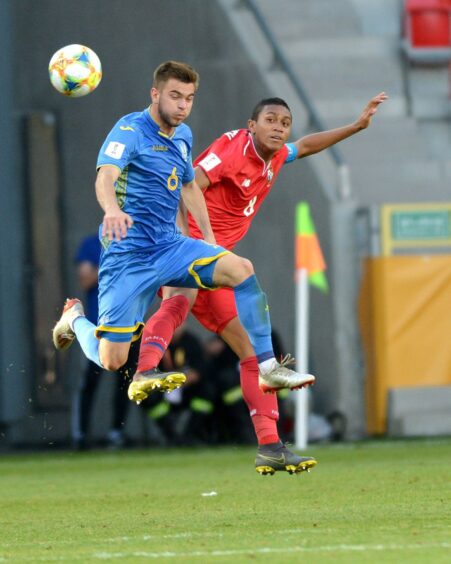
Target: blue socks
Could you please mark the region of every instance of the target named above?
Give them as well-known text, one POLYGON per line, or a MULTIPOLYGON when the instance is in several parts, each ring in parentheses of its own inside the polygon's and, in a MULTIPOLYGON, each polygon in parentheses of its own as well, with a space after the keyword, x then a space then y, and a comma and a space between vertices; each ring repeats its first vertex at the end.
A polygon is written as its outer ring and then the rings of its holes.
POLYGON ((96 326, 83 316, 81 316, 76 318, 73 324, 73 329, 76 335, 78 341, 86 357, 101 368, 103 368, 100 362, 99 353, 99 341, 95 336, 94 331, 96 326))
POLYGON ((269 308, 265 294, 262 290, 255 275, 251 276, 234 288, 235 299, 239 318, 241 323, 247 332, 259 363, 274 357, 271 336, 271 326, 269 312, 269 308))

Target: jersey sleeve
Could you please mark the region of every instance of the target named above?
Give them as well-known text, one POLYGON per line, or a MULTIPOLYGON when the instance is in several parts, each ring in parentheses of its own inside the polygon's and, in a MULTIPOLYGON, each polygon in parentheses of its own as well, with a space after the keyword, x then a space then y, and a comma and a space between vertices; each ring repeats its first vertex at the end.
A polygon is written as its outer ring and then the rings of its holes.
POLYGON ((186 167, 185 170, 182 181, 183 184, 187 184, 193 181, 195 176, 194 169, 192 164, 191 157, 190 157, 186 167))
POLYGON ((182 184, 188 184, 193 181, 195 175, 193 166, 192 161, 192 152, 193 138, 191 129, 185 124, 180 126, 182 138, 179 145, 182 153, 182 157, 186 164, 183 171, 182 180, 182 184))
POLYGON ((195 174, 192 162, 192 158, 191 147, 188 152, 187 161, 186 160, 186 165, 183 176, 182 181, 183 184, 187 184, 193 181, 195 176, 195 174))
POLYGON ((113 128, 108 135, 99 152, 97 163, 97 169, 105 165, 113 165, 117 167, 122 171, 130 162, 137 151, 139 146, 139 140, 140 136, 138 131, 133 127, 127 124, 124 120, 120 120, 113 128))
POLYGON ((287 150, 287 154, 286 158, 284 162, 288 163, 292 162, 297 159, 298 155, 298 151, 297 146, 293 143, 288 143, 284 145, 287 150))

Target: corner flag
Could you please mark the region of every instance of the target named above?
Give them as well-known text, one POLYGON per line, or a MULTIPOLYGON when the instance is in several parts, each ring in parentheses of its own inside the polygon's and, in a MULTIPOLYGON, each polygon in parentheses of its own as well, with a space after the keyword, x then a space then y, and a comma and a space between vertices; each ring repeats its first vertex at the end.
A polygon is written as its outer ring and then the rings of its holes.
POLYGON ((303 269, 307 270, 309 283, 325 293, 328 293, 328 282, 325 274, 326 266, 314 225, 310 212, 309 204, 305 202, 300 202, 296 208, 296 230, 295 253, 295 265, 296 271, 303 269))

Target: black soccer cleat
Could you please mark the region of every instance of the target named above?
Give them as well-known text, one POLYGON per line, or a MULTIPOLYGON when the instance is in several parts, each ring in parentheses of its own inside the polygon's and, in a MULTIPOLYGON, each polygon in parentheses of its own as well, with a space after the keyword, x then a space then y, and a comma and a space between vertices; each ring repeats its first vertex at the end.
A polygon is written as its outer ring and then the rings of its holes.
POLYGON ((255 461, 255 467, 257 472, 262 475, 272 475, 277 471, 285 471, 291 474, 297 474, 304 471, 309 472, 318 462, 312 457, 301 457, 291 452, 282 442, 258 446, 257 455, 255 461))

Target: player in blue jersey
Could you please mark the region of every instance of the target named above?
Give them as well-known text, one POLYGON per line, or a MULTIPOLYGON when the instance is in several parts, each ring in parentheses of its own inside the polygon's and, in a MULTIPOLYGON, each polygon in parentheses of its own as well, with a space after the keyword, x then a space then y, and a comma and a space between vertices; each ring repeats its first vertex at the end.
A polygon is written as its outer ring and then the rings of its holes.
MULTIPOLYGON (((97 164, 96 195, 104 214, 100 234, 103 246, 99 274, 99 318, 97 327, 85 318, 81 302, 77 299, 66 300, 62 315, 53 330, 53 340, 57 349, 67 349, 76 337, 86 357, 105 369, 115 371, 127 362, 131 342, 138 339, 142 331, 144 317, 159 288, 164 286, 212 289, 220 287, 233 287, 239 318, 249 337, 256 354, 262 374, 270 382, 273 377, 291 380, 291 388, 312 384, 316 378, 307 374, 299 374, 275 362, 271 339, 271 329, 268 304, 256 278, 251 262, 215 244, 203 194, 195 181, 191 158, 192 136, 190 128, 183 123, 190 113, 198 85, 198 74, 187 64, 169 61, 156 68, 151 92, 151 105, 143 111, 130 114, 119 120, 108 135, 100 151, 97 164), (195 240, 182 235, 176 225, 180 196, 201 230, 204 240, 195 240)), ((155 369, 143 373, 137 372, 129 389, 129 398, 138 402, 146 398, 152 390, 170 391, 185 382, 185 376, 178 372, 162 373, 155 369)))

